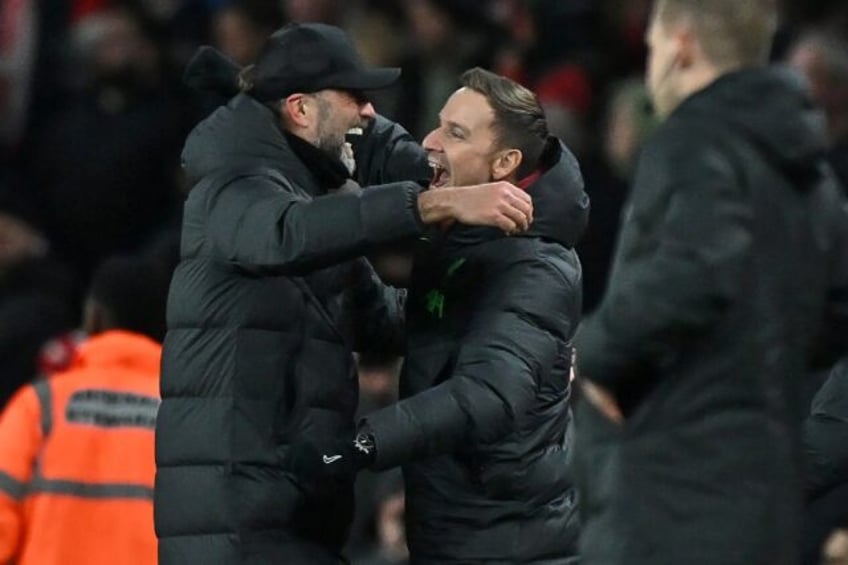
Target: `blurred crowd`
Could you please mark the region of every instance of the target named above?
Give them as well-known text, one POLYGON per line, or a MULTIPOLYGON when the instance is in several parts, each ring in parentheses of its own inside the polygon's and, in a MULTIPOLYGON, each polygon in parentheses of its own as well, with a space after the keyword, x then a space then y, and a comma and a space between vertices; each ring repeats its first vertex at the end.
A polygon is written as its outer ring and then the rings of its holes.
MULTIPOLYGON (((591 311, 603 294, 621 211, 636 154, 655 123, 642 81, 645 57, 644 35, 651 4, 649 0, 45 0, 0 0, 0 369, 0 404, 32 378, 64 368, 81 339, 82 299, 94 271, 106 258, 119 253, 136 253, 154 277, 170 274, 178 258, 181 205, 187 188, 180 171, 180 149, 188 131, 222 101, 188 90, 180 80, 183 68, 198 45, 211 44, 242 66, 254 61, 269 33, 288 21, 324 21, 347 29, 371 65, 402 67, 399 84, 373 97, 376 109, 421 139, 436 123, 439 108, 456 87, 461 72, 478 64, 533 88, 545 108, 552 131, 569 145, 580 161, 592 203, 591 226, 578 249, 584 269, 584 310, 591 311)), ((848 4, 837 0, 783 0, 781 29, 773 53, 774 62, 790 64, 808 76, 815 101, 825 112, 831 144, 831 160, 844 185, 848 185, 848 4)), ((404 562, 402 485, 399 476, 365 473, 358 480, 360 510, 350 542, 355 562, 372 565, 404 562)), ((363 414, 395 399, 397 359, 359 359, 363 414)))

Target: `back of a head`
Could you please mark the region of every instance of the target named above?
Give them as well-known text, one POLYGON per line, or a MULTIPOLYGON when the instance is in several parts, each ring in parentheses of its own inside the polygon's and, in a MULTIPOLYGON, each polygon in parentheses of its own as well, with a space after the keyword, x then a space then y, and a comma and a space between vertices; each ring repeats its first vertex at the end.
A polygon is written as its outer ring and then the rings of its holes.
POLYGON ((101 263, 95 272, 89 288, 87 308, 98 309, 100 321, 94 331, 122 330, 145 335, 161 343, 165 332, 165 311, 169 282, 166 273, 159 267, 151 262, 135 256, 115 256, 101 263))
POLYGON ((539 160, 545 148, 549 133, 545 114, 536 96, 528 89, 512 80, 477 67, 466 71, 461 77, 461 85, 481 94, 486 98, 494 113, 495 139, 500 148, 514 148, 521 151, 523 158, 517 172, 518 179, 525 177, 537 168, 539 160))
POLYGON ((714 66, 724 69, 765 65, 768 61, 777 27, 778 16, 775 0, 658 0, 655 9, 657 17, 666 24, 684 21, 691 25, 697 36, 706 56, 714 66))

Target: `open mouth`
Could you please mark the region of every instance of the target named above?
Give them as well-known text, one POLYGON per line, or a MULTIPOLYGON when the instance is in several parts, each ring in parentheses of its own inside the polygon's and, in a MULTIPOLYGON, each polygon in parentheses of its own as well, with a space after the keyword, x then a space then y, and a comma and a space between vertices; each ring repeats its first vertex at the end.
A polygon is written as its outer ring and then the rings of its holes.
POLYGON ((450 180, 450 174, 446 168, 436 161, 430 160, 429 164, 433 171, 433 176, 430 185, 431 188, 438 188, 447 186, 450 180))

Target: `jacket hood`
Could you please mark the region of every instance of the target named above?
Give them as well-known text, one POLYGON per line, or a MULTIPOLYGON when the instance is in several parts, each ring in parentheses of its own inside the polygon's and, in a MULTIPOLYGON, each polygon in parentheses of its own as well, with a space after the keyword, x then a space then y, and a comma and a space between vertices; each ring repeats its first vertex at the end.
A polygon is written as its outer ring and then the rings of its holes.
MULTIPOLYGON (((587 226, 589 214, 589 197, 584 190, 584 185, 579 165, 576 159, 560 140, 550 137, 541 158, 539 167, 534 175, 539 175, 526 189, 533 201, 534 219, 533 223, 527 231, 514 237, 535 237, 555 241, 569 248, 574 248, 587 226)), ((450 231, 448 238, 452 245, 468 245, 505 237, 504 233, 498 228, 456 225, 450 231)))
POLYGON ((534 222, 522 237, 539 237, 552 240, 571 248, 577 244, 588 223, 590 206, 589 196, 584 190, 584 183, 578 162, 574 156, 561 141, 555 138, 550 138, 540 161, 541 176, 526 189, 533 200, 534 222))
POLYGON ((745 69, 722 76, 713 83, 684 102, 672 116, 678 112, 712 121, 723 120, 740 132, 769 156, 770 160, 786 173, 793 176, 818 174, 817 164, 826 149, 825 119, 822 113, 816 109, 801 76, 787 68, 770 67, 759 69, 745 69))
POLYGON ((182 165, 189 181, 193 184, 204 177, 234 171, 263 167, 275 169, 302 186, 310 186, 309 172, 294 155, 275 119, 271 110, 247 95, 239 94, 224 106, 220 107, 194 128, 187 138, 182 154, 182 165))

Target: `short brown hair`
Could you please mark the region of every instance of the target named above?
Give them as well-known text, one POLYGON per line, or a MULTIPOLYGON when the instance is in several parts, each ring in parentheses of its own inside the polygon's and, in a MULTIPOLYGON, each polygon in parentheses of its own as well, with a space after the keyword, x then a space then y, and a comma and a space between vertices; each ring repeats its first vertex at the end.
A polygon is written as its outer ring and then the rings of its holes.
POLYGON ((476 66, 461 75, 461 85, 483 95, 493 109, 494 115, 493 127, 495 132, 495 142, 499 148, 515 148, 521 151, 523 157, 517 172, 518 178, 523 178, 535 169, 544 150, 548 135, 548 129, 545 114, 536 97, 530 90, 507 78, 485 70, 476 66))
POLYGON ((686 19, 693 27, 707 56, 715 65, 723 67, 756 66, 767 63, 777 27, 777 15, 776 0, 658 0, 655 9, 655 17, 659 17, 666 24, 686 19))

